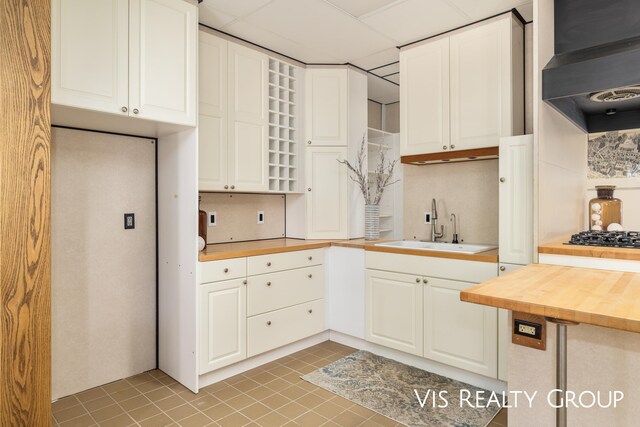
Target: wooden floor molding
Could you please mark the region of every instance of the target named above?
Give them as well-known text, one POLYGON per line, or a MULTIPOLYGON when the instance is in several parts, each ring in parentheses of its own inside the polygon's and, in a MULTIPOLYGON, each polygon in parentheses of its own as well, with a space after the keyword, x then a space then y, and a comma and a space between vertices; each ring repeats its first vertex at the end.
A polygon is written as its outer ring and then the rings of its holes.
POLYGON ((51 139, 50 116, 50 0, 1 0, 0 5, 0 131, 0 417, 0 426, 45 426, 51 424, 50 279, 50 143, 51 139))

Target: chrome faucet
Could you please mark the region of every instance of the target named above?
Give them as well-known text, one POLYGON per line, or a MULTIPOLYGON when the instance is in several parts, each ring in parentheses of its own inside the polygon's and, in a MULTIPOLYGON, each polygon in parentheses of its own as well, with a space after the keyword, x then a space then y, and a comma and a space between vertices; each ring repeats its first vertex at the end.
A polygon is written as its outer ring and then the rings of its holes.
POLYGON ((444 237, 444 225, 441 225, 440 232, 437 232, 437 219, 438 219, 436 203, 435 197, 432 201, 432 207, 431 220, 432 224, 431 235, 431 241, 436 243, 436 239, 444 237))
POLYGON ((458 239, 457 228, 457 218, 455 214, 453 212, 450 217, 450 221, 454 222, 453 223, 453 229, 452 244, 457 244, 459 243, 458 239))

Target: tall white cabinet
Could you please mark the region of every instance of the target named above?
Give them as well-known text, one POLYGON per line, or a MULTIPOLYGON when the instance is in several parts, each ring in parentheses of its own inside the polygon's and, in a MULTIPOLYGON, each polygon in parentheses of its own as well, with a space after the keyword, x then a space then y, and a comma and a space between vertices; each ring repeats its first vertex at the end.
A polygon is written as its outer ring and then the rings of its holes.
POLYGON ((511 12, 478 24, 405 49, 400 52, 401 152, 402 156, 465 150, 498 146, 500 137, 523 134, 524 128, 523 67, 523 26, 511 12))
POLYGON ((367 87, 366 76, 355 70, 343 68, 309 68, 306 73, 305 114, 306 119, 305 128, 306 152, 305 156, 306 228, 305 237, 311 239, 342 239, 362 237, 364 233, 364 200, 358 187, 349 179, 346 166, 337 162, 345 159, 354 160, 363 138, 366 138, 367 126, 367 87))
POLYGON ((196 125, 197 51, 197 7, 187 2, 167 0, 52 0, 52 105, 62 106, 168 123, 192 126, 196 125))

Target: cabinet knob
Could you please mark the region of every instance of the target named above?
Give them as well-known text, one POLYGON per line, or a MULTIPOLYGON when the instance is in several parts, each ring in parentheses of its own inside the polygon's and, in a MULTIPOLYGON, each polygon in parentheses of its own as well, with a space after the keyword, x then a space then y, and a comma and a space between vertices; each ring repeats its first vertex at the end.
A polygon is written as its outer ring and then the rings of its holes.
POLYGON ((271 262, 267 262, 266 266, 267 264, 267 267, 270 267, 272 265, 271 262))
POLYGON ((248 283, 246 279, 245 280, 244 279, 242 283, 245 285, 248 283))
POLYGON ((450 147, 452 150, 455 149, 455 145, 452 144, 450 147))
POLYGON ((500 177, 499 181, 502 183, 504 183, 506 180, 506 178, 504 177, 500 177))
POLYGON ((308 312, 309 313, 311 314, 313 311, 312 309, 309 309, 308 312))
POLYGON ((308 192, 312 192, 310 191, 312 190, 309 186, 308 191, 308 192))
POLYGON ((224 189, 229 189, 229 187, 230 186, 226 185, 225 184, 224 189))
POLYGON ((266 285, 266 286, 270 287, 271 286, 271 282, 267 282, 266 285))
POLYGON ((121 109, 122 112, 125 113, 129 110, 128 109, 126 106, 123 106, 121 109))
POLYGON ((443 150, 447 150, 448 147, 445 145, 443 146, 443 150))
POLYGON ((504 266, 500 266, 500 271, 505 271, 506 269, 506 267, 504 266))
POLYGON ((308 277, 309 278, 311 279, 312 278, 312 274, 309 274, 308 277))
POLYGON ((416 278, 415 281, 416 279, 416 283, 420 283, 420 278, 416 278))
POLYGON ((230 187, 232 190, 235 189, 235 185, 231 185, 231 187, 230 187))
POLYGON ((309 256, 308 259, 310 261, 314 258, 311 256, 309 256))
POLYGON ((229 269, 228 268, 224 268, 223 272, 226 273, 228 273, 229 269))
POLYGON ((307 142, 309 145, 313 143, 312 142, 311 140, 307 140, 309 141, 307 142))
POLYGON ((428 279, 424 278, 422 280, 423 284, 427 284, 428 283, 428 279))
POLYGON ((139 115, 139 110, 136 108, 134 108, 133 111, 133 113, 137 115, 138 113, 139 115))
POLYGON ((270 321, 268 321, 266 322, 267 326, 269 326, 273 323, 270 321))

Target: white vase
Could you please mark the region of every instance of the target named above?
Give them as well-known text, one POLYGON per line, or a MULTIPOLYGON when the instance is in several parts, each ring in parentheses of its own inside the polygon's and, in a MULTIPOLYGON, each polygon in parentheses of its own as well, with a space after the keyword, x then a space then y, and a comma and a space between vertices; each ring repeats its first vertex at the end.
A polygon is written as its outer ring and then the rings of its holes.
POLYGON ((378 240, 380 236, 380 216, 379 218, 380 210, 380 205, 365 205, 365 240, 378 240))

